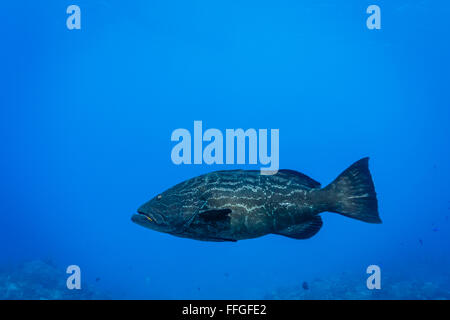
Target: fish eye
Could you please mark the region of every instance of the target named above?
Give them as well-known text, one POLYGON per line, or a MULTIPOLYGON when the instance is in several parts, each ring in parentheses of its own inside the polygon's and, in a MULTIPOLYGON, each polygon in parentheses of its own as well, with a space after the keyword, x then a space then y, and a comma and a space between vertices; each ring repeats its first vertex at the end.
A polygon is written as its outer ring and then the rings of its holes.
POLYGON ((160 200, 162 197, 162 196, 160 193, 159 196, 158 194, 156 198, 158 199, 156 200, 160 200))

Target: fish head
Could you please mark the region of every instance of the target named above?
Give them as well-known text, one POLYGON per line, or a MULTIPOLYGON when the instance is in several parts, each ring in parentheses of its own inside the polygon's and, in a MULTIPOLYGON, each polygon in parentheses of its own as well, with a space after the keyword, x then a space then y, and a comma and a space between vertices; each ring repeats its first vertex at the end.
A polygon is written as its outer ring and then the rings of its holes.
POLYGON ((186 216, 192 215, 191 199, 180 196, 180 195, 176 188, 172 188, 160 194, 159 194, 138 208, 137 213, 132 216, 132 221, 142 226, 156 231, 168 233, 180 233, 186 221, 186 216))

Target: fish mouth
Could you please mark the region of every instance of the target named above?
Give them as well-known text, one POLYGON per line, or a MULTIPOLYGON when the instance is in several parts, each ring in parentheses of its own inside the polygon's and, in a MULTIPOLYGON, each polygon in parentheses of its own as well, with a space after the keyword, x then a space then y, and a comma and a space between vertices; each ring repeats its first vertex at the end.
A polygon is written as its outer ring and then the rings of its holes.
POLYGON ((135 222, 144 222, 148 224, 149 222, 155 225, 162 226, 164 225, 164 220, 161 216, 160 218, 154 217, 157 215, 152 213, 146 212, 144 212, 138 209, 136 214, 133 215, 132 220, 135 222))
POLYGON ((151 222, 155 223, 156 225, 157 223, 156 219, 152 215, 148 213, 144 213, 144 212, 138 210, 137 212, 139 216, 143 217, 150 221, 151 222))

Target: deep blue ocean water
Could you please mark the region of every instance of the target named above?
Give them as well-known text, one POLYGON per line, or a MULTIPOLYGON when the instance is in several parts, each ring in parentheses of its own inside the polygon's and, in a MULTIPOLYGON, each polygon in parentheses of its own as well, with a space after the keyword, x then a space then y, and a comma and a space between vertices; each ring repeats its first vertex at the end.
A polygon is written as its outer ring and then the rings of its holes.
MULTIPOLYGON (((450 156, 449 139, 450 99, 449 26, 450 6, 447 1, 400 0, 396 1, 157 1, 19 1, 2 2, 0 13, 0 134, 1 138, 0 177, 0 268, 4 279, 26 261, 50 261, 66 280, 65 267, 73 264, 81 266, 83 288, 89 285, 115 299, 143 298, 156 299, 249 299, 271 297, 280 290, 293 293, 305 281, 324 294, 314 298, 324 298, 330 284, 341 289, 332 298, 360 298, 358 294, 347 296, 354 286, 365 287, 367 265, 381 266, 382 290, 402 282, 388 298, 415 298, 428 286, 439 286, 440 293, 427 298, 450 297, 450 219, 450 156), (260 168, 252 165, 174 165, 171 160, 171 132, 179 127, 193 130, 193 120, 202 120, 204 128, 280 129, 280 168, 299 170, 326 185, 353 162, 368 155, 383 224, 368 224, 331 213, 323 213, 324 228, 314 237, 304 241, 273 235, 231 243, 200 242, 151 231, 132 223, 130 217, 142 203, 183 180, 215 170, 260 168), (81 6, 81 30, 66 29, 66 7, 72 3, 81 6), (366 8, 373 3, 381 6, 381 30, 368 30, 366 8), (321 290, 314 287, 315 283, 329 283, 321 290)), ((42 284, 41 278, 27 275, 29 286, 42 284)))

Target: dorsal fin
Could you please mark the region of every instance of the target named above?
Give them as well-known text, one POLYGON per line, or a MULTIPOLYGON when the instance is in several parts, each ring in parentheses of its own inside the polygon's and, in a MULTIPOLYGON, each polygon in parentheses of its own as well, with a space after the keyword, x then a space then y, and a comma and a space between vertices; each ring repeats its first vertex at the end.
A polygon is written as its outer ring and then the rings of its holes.
POLYGON ((282 169, 278 171, 278 172, 282 174, 288 175, 295 178, 296 181, 300 184, 310 188, 320 188, 321 184, 313 179, 304 174, 294 170, 286 169, 282 169))

